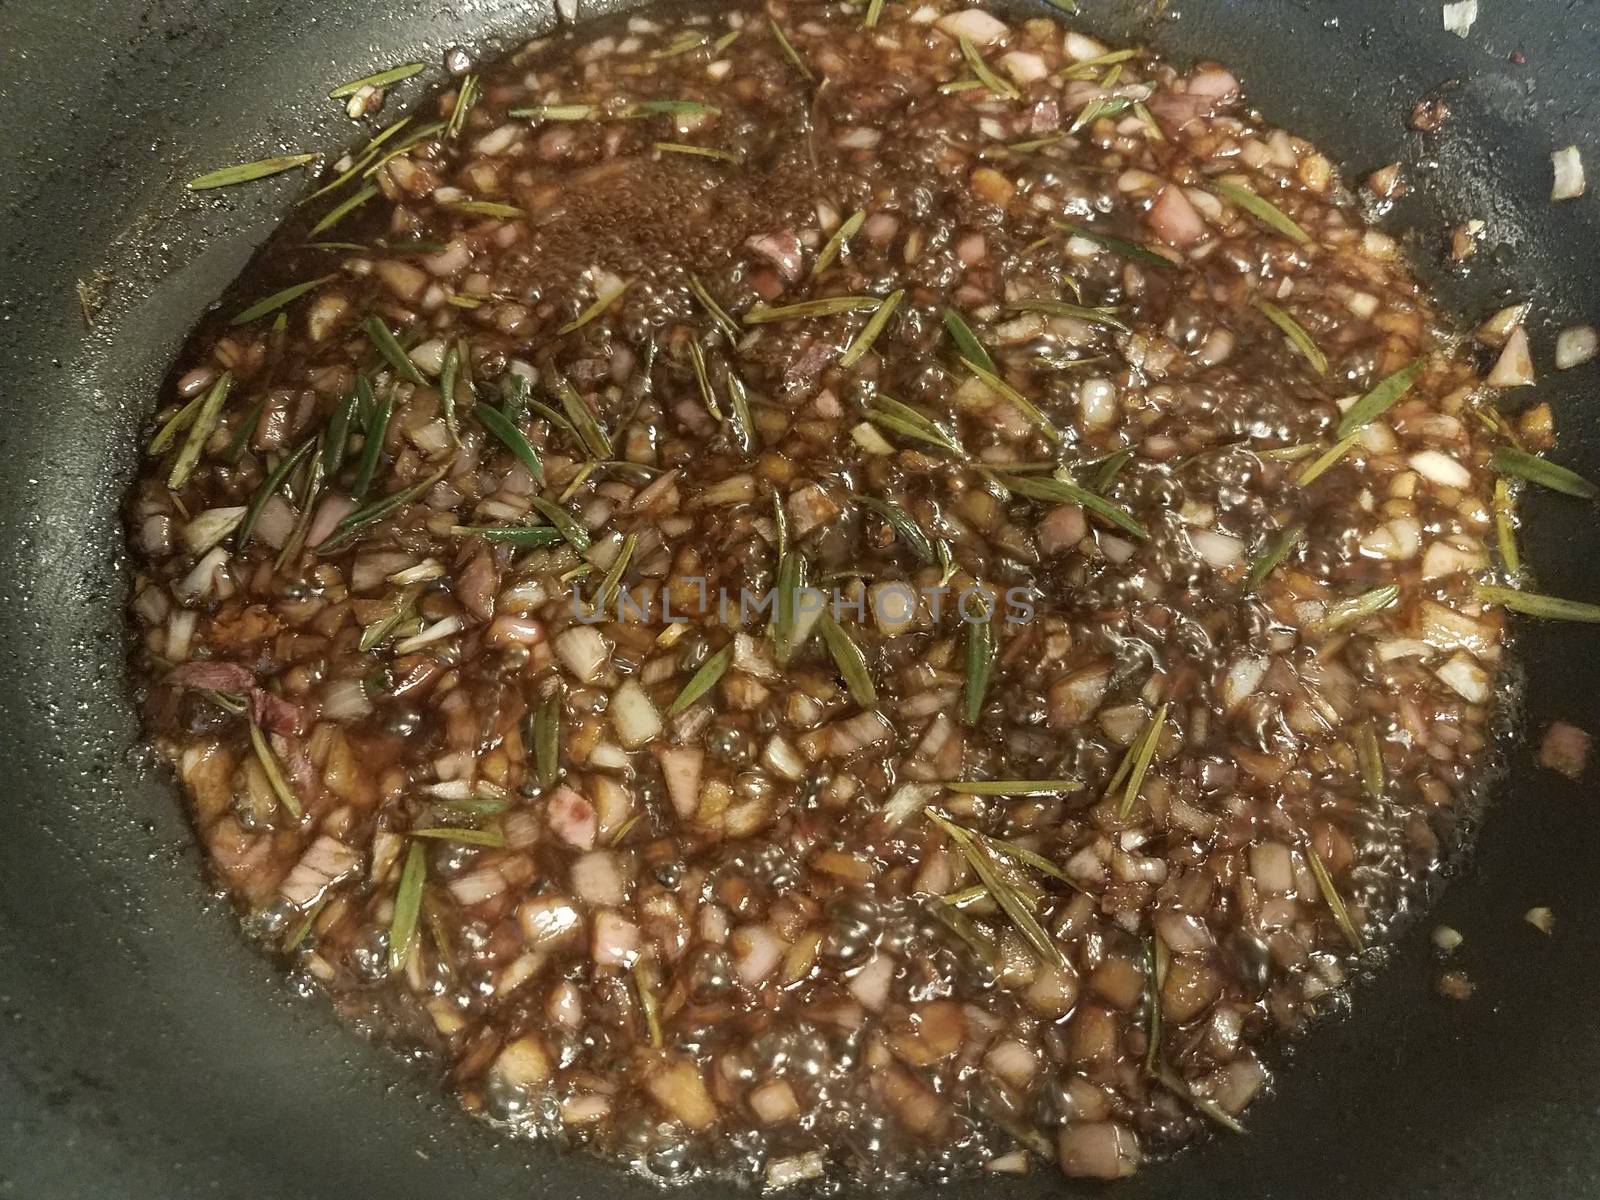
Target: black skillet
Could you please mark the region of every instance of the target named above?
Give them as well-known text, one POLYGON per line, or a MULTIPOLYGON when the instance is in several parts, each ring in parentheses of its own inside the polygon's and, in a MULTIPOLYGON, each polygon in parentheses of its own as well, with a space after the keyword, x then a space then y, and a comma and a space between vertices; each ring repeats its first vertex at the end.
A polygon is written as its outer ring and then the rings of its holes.
MULTIPOLYGON (((451 1111, 426 1076, 337 1026, 321 1003, 298 1000, 205 893, 190 833, 164 778, 140 766, 126 690, 121 609, 127 580, 117 508, 156 389, 184 334, 289 207, 297 184, 285 179, 198 199, 180 182, 209 167, 352 138, 327 88, 381 66, 549 26, 549 5, 492 0, 0 0, 0 836, 0 1197, 24 1200, 276 1200, 648 1196, 653 1189, 590 1161, 507 1140, 451 1111), (73 285, 109 276, 93 329, 86 332, 73 285)), ((1473 860, 1375 980, 1358 989, 1355 1017, 1321 1028, 1298 1050, 1277 1094, 1249 1112, 1250 1133, 1194 1149, 1116 1189, 1122 1200, 1195 1198, 1576 1197, 1600 1193, 1600 923, 1593 919, 1600 827, 1593 789, 1536 769, 1531 748, 1551 718, 1600 725, 1600 630, 1529 625, 1522 629, 1528 699, 1473 860), (1465 1005, 1436 998, 1427 930, 1440 918, 1466 934, 1457 958, 1478 987, 1465 1005), (1556 911, 1549 939, 1521 919, 1535 903, 1556 911)), ((1387 223, 1467 320, 1509 298, 1532 297, 1541 395, 1557 408, 1562 460, 1600 475, 1600 365, 1557 376, 1547 358, 1556 327, 1600 315, 1600 205, 1593 197, 1551 207, 1549 151, 1577 141, 1600 176, 1600 5, 1593 0, 1487 0, 1467 41, 1444 32, 1438 0, 1171 0, 1163 19, 1125 0, 1083 0, 1085 27, 1185 58, 1216 56, 1236 67, 1267 117, 1319 140, 1354 178, 1398 158, 1416 189, 1387 223), (1488 242, 1466 278, 1439 271, 1442 230, 1470 216, 1488 221, 1488 242), (1412 103, 1442 86, 1453 115, 1426 137, 1405 128, 1412 103)), ((1593 507, 1545 494, 1527 503, 1526 548, 1545 591, 1600 598, 1600 526, 1593 507)), ((1017 1198, 1072 1190, 1048 1169, 1027 1179, 953 1184, 949 1200, 1000 1192, 1017 1198)))

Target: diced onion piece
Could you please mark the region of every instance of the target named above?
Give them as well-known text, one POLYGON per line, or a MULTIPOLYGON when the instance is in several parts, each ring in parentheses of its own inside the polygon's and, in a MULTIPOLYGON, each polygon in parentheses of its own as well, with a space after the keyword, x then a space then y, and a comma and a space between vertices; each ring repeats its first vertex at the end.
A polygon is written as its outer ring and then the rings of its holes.
POLYGON ((685 818, 693 815, 697 808, 704 755, 702 749, 691 747, 672 747, 659 750, 658 758, 671 803, 677 814, 685 818))
POLYGON ((584 683, 595 683, 604 672, 610 651, 605 639, 594 626, 580 624, 570 627, 554 639, 553 648, 559 660, 575 678, 584 683))
POLYGON ((1449 455, 1437 450, 1424 450, 1411 455, 1408 460, 1410 466, 1426 479, 1439 485, 1462 489, 1470 485, 1472 477, 1470 471, 1449 455))
POLYGON ((757 988, 770 977, 784 957, 786 943, 767 925, 749 925, 736 930, 729 940, 734 959, 735 970, 740 980, 746 987, 757 988))
POLYGON ((1473 335, 1477 340, 1493 347, 1503 347, 1512 332, 1522 324, 1530 307, 1529 302, 1524 302, 1506 306, 1498 310, 1480 325, 1473 335))
POLYGON ((1526 330, 1520 325, 1510 332, 1503 349, 1488 377, 1487 382, 1491 387, 1508 388, 1532 385, 1536 380, 1526 330))
POLYGON ((1070 1124, 1063 1126, 1058 1137, 1058 1162, 1063 1174, 1073 1177, 1109 1180, 1132 1176, 1137 1170, 1142 1158, 1136 1135, 1124 1125, 1111 1121, 1070 1124))
POLYGON ((661 714, 649 696, 636 680, 628 679, 612 695, 608 713, 619 740, 625 748, 632 750, 641 747, 659 736, 664 725, 661 714))
POLYGON ((645 1080, 645 1089, 662 1109, 693 1131, 705 1130, 718 1120, 718 1110, 696 1064, 691 1059, 679 1059, 670 1062, 650 1074, 645 1080))
POLYGON ((1275 842, 1260 842, 1249 847, 1249 858, 1251 874, 1262 891, 1272 894, 1287 894, 1294 891, 1294 873, 1291 852, 1287 845, 1275 842))
POLYGON ((1590 735, 1583 730, 1565 722, 1558 721, 1551 725, 1542 742, 1539 754, 1539 764, 1576 780, 1584 772, 1591 745, 1590 735))
POLYGON ((1478 704, 1487 703, 1491 693, 1491 683, 1488 675, 1472 656, 1464 652, 1458 652, 1435 671, 1437 677, 1468 702, 1478 704))
POLYGON ((977 47, 984 47, 1004 38, 1008 32, 1007 26, 985 10, 978 8, 971 8, 945 15, 936 22, 936 27, 953 38, 966 37, 977 47))
POLYGON ((1586 187, 1585 175, 1580 153, 1576 145, 1571 145, 1552 154, 1553 172, 1552 200, 1558 202, 1582 196, 1586 187))
POLYGON ((892 980, 896 967, 896 960, 888 954, 878 952, 864 965, 855 971, 848 984, 851 993, 863 1006, 872 1011, 880 1011, 887 1002, 892 980))
POLYGON ((182 536, 185 547, 191 554, 200 555, 214 547, 240 524, 246 511, 246 506, 231 506, 211 509, 201 513, 185 525, 182 536))
POLYGON ((1556 338, 1554 362, 1557 369, 1566 370, 1592 360, 1600 350, 1600 334, 1593 326, 1582 325, 1563 329, 1556 338))
POLYGON ((603 910, 595 915, 593 922, 591 953, 593 960, 601 966, 631 967, 640 955, 640 933, 637 927, 616 911, 603 910))
POLYGON ((572 864, 571 875, 573 890, 579 899, 596 906, 619 906, 626 902, 628 891, 627 881, 617 852, 606 850, 594 850, 579 856, 572 864))
POLYGON ((1459 0, 1456 2, 1443 4, 1443 23, 1445 30, 1465 39, 1478 15, 1478 0, 1459 0))

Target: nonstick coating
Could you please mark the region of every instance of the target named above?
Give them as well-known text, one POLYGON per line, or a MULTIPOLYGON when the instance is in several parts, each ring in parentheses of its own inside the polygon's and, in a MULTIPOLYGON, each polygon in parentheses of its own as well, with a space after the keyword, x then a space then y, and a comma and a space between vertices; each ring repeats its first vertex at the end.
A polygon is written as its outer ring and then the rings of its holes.
MULTIPOLYGON (((120 614, 128 579, 117 510, 158 385, 184 334, 295 199, 289 178, 201 198, 184 194, 182 180, 217 165, 351 140, 351 126, 322 94, 335 83, 411 56, 436 64, 443 48, 549 25, 550 8, 490 0, 5 0, 0 5, 0 810, 0 1197, 261 1200, 652 1196, 654 1189, 585 1159, 501 1138, 443 1103, 430 1077, 338 1026, 320 1001, 297 998, 204 890, 192 837, 165 778, 136 756, 120 614), (95 329, 85 332, 73 284, 109 276, 95 329)), ((1469 1004, 1439 1000, 1424 920, 1377 979, 1357 990, 1355 1017, 1321 1028, 1300 1049, 1277 1094, 1250 1110, 1250 1132, 1190 1151, 1115 1189, 1119 1200, 1222 1197, 1575 1197, 1600 1193, 1600 1025, 1594 1005, 1600 926, 1593 918, 1600 833, 1593 789, 1536 769, 1529 745, 1554 717, 1599 727, 1600 633, 1582 626, 1523 628, 1529 699, 1473 863, 1448 888, 1436 915, 1466 935, 1456 957, 1478 986, 1469 1004), (1536 903, 1555 909, 1555 935, 1546 939, 1521 918, 1536 903)), ((1162 20, 1124 0, 1083 0, 1089 29, 1150 42, 1177 58, 1216 56, 1235 66, 1267 117, 1320 141, 1354 178, 1398 158, 1415 190, 1388 225, 1408 231, 1413 260, 1434 275, 1446 224, 1479 216, 1490 236, 1469 277, 1435 281, 1468 319, 1507 297, 1532 297, 1541 396, 1556 405, 1563 460, 1600 475, 1596 365, 1557 377, 1547 359, 1556 328, 1600 315, 1600 201, 1549 205, 1550 150, 1577 141, 1600 176, 1600 17, 1592 0, 1487 0, 1468 41, 1444 33, 1437 0, 1175 0, 1162 20), (1449 124, 1426 140, 1404 126, 1415 99, 1451 79, 1449 124)), ((1527 504, 1526 550, 1546 591, 1600 598, 1600 534, 1593 507, 1545 494, 1527 504)), ((981 1180, 948 1187, 948 1200, 1072 1192, 1048 1169, 1023 1180, 981 1180)))

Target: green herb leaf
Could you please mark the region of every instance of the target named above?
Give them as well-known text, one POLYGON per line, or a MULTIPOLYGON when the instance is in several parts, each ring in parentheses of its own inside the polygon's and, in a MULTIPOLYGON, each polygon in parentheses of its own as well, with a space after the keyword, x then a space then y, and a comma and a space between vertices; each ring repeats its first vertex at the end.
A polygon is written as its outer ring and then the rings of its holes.
POLYGON ((870 421, 893 431, 947 451, 963 459, 969 456, 953 432, 942 423, 913 407, 878 392, 870 398, 864 414, 870 421))
POLYGON ((334 272, 283 289, 272 294, 241 312, 230 321, 231 326, 243 325, 282 308, 286 306, 306 293, 336 277, 334 272))
POLYGON ((1291 343, 1319 375, 1328 373, 1328 362, 1326 357, 1303 327, 1285 310, 1267 300, 1257 299, 1256 306, 1268 319, 1282 331, 1291 343))
POLYGON ((1030 780, 1015 779, 943 782, 940 787, 959 794, 982 796, 1022 796, 1049 795, 1077 790, 1082 787, 1082 781, 1070 778, 1030 780))
POLYGON ((1101 233, 1080 225, 1063 222, 1055 222, 1057 227, 1073 236, 1085 239, 1128 259, 1164 269, 1175 269, 1181 265, 1148 247, 1132 241, 1101 233))
POLYGON ((1224 180, 1215 180, 1210 186, 1213 192, 1242 209, 1259 223, 1300 244, 1308 244, 1313 240, 1306 231, 1271 202, 1244 186, 1224 180))
POLYGON ((638 535, 630 532, 625 537, 617 555, 602 578, 590 610, 590 616, 598 616, 611 609, 625 573, 636 550, 638 535))
POLYGON ((779 666, 786 666, 801 647, 799 638, 800 620, 799 604, 801 591, 807 586, 807 564, 803 555, 797 551, 791 550, 779 559, 775 590, 776 594, 768 631, 779 666))
POLYGON ((312 239, 336 225, 351 212, 379 194, 379 188, 375 185, 367 185, 340 203, 323 216, 307 233, 308 239, 312 239))
MULTIPOLYGON (((382 402, 376 404, 364 435, 363 447, 351 493, 352 499, 359 503, 365 496, 370 487, 380 460, 387 427, 392 415, 394 401, 392 391, 388 391, 382 402)), ((358 380, 358 391, 366 386, 364 376, 358 380)), ((363 399, 370 397, 369 389, 363 399)))
POLYGON ((815 82, 815 77, 775 19, 769 16, 769 25, 784 54, 792 64, 808 82, 815 82))
POLYGON ((1138 797, 1146 774, 1157 749, 1169 707, 1169 703, 1163 703, 1154 714, 1134 747, 1130 748, 1130 765, 1123 796, 1118 813, 1119 819, 1126 821, 1131 814, 1138 797))
POLYGON ((321 469, 323 477, 332 480, 343 466, 351 423, 357 398, 356 392, 352 388, 336 405, 329 419, 323 440, 321 469))
POLYGON ((521 461, 537 484, 542 484, 544 477, 542 461, 531 443, 516 425, 490 404, 480 403, 472 408, 472 413, 490 434, 521 461))
POLYGON ((895 501, 857 494, 852 498, 882 517, 922 563, 931 564, 935 562, 935 552, 931 542, 907 511, 895 501))
POLYGON ((944 307, 942 315, 943 323, 956 347, 958 354, 963 361, 975 364, 992 375, 998 374, 995 363, 961 313, 953 307, 944 307))
POLYGON ((1149 539, 1148 532, 1130 513, 1091 491, 1071 482, 1050 477, 1037 477, 1025 475, 1006 475, 1000 478, 1004 486, 1013 492, 1028 498, 1056 504, 1074 504, 1092 512, 1141 540, 1149 539))
POLYGON ((1337 925, 1355 952, 1360 953, 1364 951, 1364 942, 1342 897, 1337 890, 1325 865, 1315 849, 1307 844, 1305 851, 1310 866, 1324 900, 1331 911, 1337 925))
POLYGON ((558 329, 558 336, 563 336, 584 327, 611 308, 631 286, 631 280, 618 280, 602 289, 597 295, 596 299, 581 312, 573 321, 569 322, 558 329))
POLYGON ((414 838, 426 838, 456 843, 497 848, 506 846, 504 831, 498 828, 479 829, 450 826, 434 826, 426 828, 410 830, 410 836, 414 838))
POLYGON ((1099 465, 1092 482, 1091 491, 1103 495, 1114 482, 1117 476, 1136 453, 1131 446, 1107 456, 1099 465))
POLYGON ((664 1042, 663 1032, 660 1017, 660 1003, 657 994, 658 982, 653 962, 645 956, 639 956, 632 965, 631 972, 641 1011, 645 1021, 647 1036, 650 1046, 660 1049, 664 1042))
POLYGON ((1230 1114, 1213 1101, 1194 1092, 1185 1080, 1166 1064, 1161 1062, 1153 1072, 1154 1077, 1165 1087, 1190 1104, 1198 1111, 1219 1125, 1233 1133, 1242 1135, 1246 1132, 1243 1126, 1230 1114))
POLYGON ((688 344, 691 362, 704 405, 713 419, 720 422, 723 415, 715 397, 703 351, 696 340, 690 339, 688 344))
POLYGON ((1060 948, 1045 931, 1015 886, 1001 875, 979 847, 971 833, 950 821, 931 806, 924 809, 925 813, 950 839, 1008 918, 1043 961, 1056 966, 1065 966, 1065 959, 1060 948))
POLYGON ((1133 103, 1131 98, 1123 96, 1093 97, 1082 107, 1069 127, 1068 133, 1075 133, 1098 119, 1117 115, 1127 110, 1133 103))
POLYGON ((1399 585, 1385 585, 1370 590, 1355 597, 1339 601, 1329 605, 1316 627, 1323 632, 1332 632, 1351 624, 1363 621, 1392 606, 1398 601, 1400 590, 1399 585))
POLYGON ((873 345, 884 329, 905 294, 902 289, 894 291, 880 302, 878 306, 850 344, 839 361, 839 368, 847 370, 854 366, 873 345))
POLYGON ((369 652, 389 639, 411 612, 425 585, 417 583, 398 590, 392 594, 380 617, 364 628, 358 643, 358 650, 363 653, 369 652))
POLYGON ((1044 298, 1031 298, 1017 301, 1007 305, 1011 310, 1022 312, 1035 312, 1047 315, 1071 317, 1093 324, 1110 328, 1126 333, 1131 331, 1129 326, 1117 316, 1115 310, 1109 306, 1090 307, 1063 301, 1044 298))
POLYGON ((1356 726, 1356 750, 1364 790, 1368 798, 1374 801, 1381 801, 1386 795, 1386 775, 1381 745, 1374 720, 1369 717, 1356 726))
POLYGON ((1306 487, 1342 459, 1354 445, 1361 433, 1358 429, 1343 437, 1304 468, 1296 480, 1297 486, 1306 487))
POLYGON ((1502 447, 1495 451, 1492 462, 1493 469, 1503 475, 1509 475, 1529 481, 1566 495, 1588 500, 1600 497, 1600 488, 1575 472, 1536 455, 1512 447, 1502 447))
POLYGON ((1147 1073, 1155 1073, 1161 1061, 1162 1025, 1162 989, 1166 978, 1170 960, 1170 952, 1162 939, 1156 935, 1146 939, 1145 959, 1146 965, 1148 1022, 1147 1049, 1144 1066, 1147 1073))
POLYGON ((314 160, 318 156, 313 153, 268 158, 220 169, 203 175, 189 181, 186 186, 191 190, 208 190, 258 180, 302 166, 314 160))
POLYGON ((818 628, 853 701, 862 708, 870 708, 877 703, 876 693, 865 654, 850 633, 829 614, 825 613, 819 618, 818 628))
POLYGON ((998 394, 1016 408, 1052 442, 1060 443, 1064 440, 1062 434, 1036 405, 1000 376, 973 360, 963 359, 962 364, 992 391, 998 394))
POLYGON ((585 401, 566 378, 557 376, 553 385, 567 418, 591 458, 602 460, 612 457, 612 443, 585 401))
POLYGON ((876 27, 881 17, 884 0, 869 0, 863 22, 865 28, 871 29, 876 27))
POLYGON ((525 210, 517 206, 500 202, 473 199, 454 202, 446 206, 450 211, 513 220, 526 216, 525 210))
POLYGON ((1508 587, 1480 584, 1475 589, 1477 597, 1483 603, 1500 605, 1514 612, 1538 618, 1589 623, 1600 622, 1600 605, 1528 592, 1508 587))
POLYGON ((535 765, 535 776, 541 787, 551 787, 559 777, 559 751, 563 700, 562 693, 558 690, 548 696, 540 703, 533 720, 532 737, 535 765))
POLYGON ((192 475, 199 462, 205 444, 218 425, 221 411, 232 385, 232 373, 225 371, 215 382, 207 393, 188 429, 187 434, 169 474, 168 489, 175 492, 182 489, 192 475))
POLYGON ((580 553, 588 549, 591 544, 590 532, 564 508, 540 496, 534 495, 529 498, 531 506, 542 515, 560 534, 565 541, 580 553))
POLYGON ((730 427, 736 444, 742 452, 749 454, 755 445, 754 429, 747 390, 741 378, 730 369, 725 376, 730 402, 730 427))
POLYGON ((315 444, 314 438, 306 438, 297 449, 280 461, 278 465, 264 480, 252 498, 238 529, 235 543, 236 551, 242 551, 247 544, 259 515, 267 502, 282 486, 284 482, 315 444))
POLYGON ((509 109, 508 114, 511 118, 563 122, 572 122, 588 120, 596 116, 598 109, 594 104, 572 103, 570 104, 549 104, 509 109))
POLYGON ((758 304, 748 311, 743 318, 745 324, 755 325, 795 319, 804 319, 846 314, 876 309, 882 302, 878 297, 867 295, 849 295, 820 298, 776 307, 763 304, 758 304))
POLYGON ((249 735, 253 751, 273 793, 286 811, 297 821, 301 818, 303 810, 298 797, 285 779, 276 757, 259 725, 252 719, 249 723, 249 735))
POLYGON ((1425 364, 1425 359, 1419 358, 1385 378, 1346 411, 1335 433, 1342 438, 1357 431, 1386 412, 1408 392, 1420 375, 1425 364))
POLYGON ((737 165, 742 162, 741 156, 731 151, 718 148, 701 146, 671 141, 658 141, 653 144, 655 149, 661 152, 700 157, 717 160, 737 165))
POLYGON ((420 481, 390 494, 349 514, 336 525, 333 533, 317 547, 317 552, 325 554, 350 540, 363 529, 400 508, 418 499, 445 477, 449 470, 447 465, 420 481))
POLYGON ((1516 539, 1513 507, 1506 479, 1496 479, 1493 496, 1493 507, 1498 545, 1505 568, 1513 576, 1519 573, 1521 568, 1520 555, 1516 539))
POLYGON ((425 70, 425 64, 418 62, 408 62, 403 64, 344 83, 335 88, 328 94, 330 99, 340 99, 353 95, 365 87, 386 88, 410 78, 425 70))
POLYGON ((811 278, 815 278, 832 265, 864 223, 866 216, 865 210, 858 210, 843 222, 824 245, 817 257, 810 272, 811 278))
POLYGON ((667 710, 667 717, 678 716, 713 688, 730 667, 733 654, 732 642, 707 659, 683 687, 667 710))
POLYGON ((528 548, 541 548, 558 544, 563 540, 559 530, 552 526, 458 526, 451 526, 450 533, 454 536, 474 536, 528 548))
POLYGON ((466 119, 481 97, 481 82, 477 74, 469 74, 463 79, 457 94, 455 104, 445 129, 446 140, 454 140, 465 126, 466 119))
POLYGON ((466 347, 464 342, 460 344, 451 346, 443 359, 437 385, 437 389, 440 400, 441 413, 452 443, 460 446, 459 420, 456 402, 456 394, 461 362, 466 347))
POLYGON ((402 972, 415 948, 427 868, 426 851, 422 845, 414 843, 409 847, 395 896, 388 940, 388 961, 391 974, 402 972))
POLYGON ((1247 592, 1254 592, 1268 576, 1283 562, 1288 555, 1305 537, 1307 527, 1303 524, 1294 524, 1280 532, 1268 545, 1261 555, 1252 560, 1246 577, 1245 588, 1247 592))
POLYGON ((741 335, 740 327, 729 314, 718 303, 695 275, 691 273, 688 277, 691 292, 731 343, 736 342, 741 335))
POLYGON ((981 716, 985 700, 991 683, 996 655, 996 645, 992 620, 965 621, 965 673, 962 709, 962 723, 970 727, 976 725, 981 716))
POLYGON ((427 382, 417 367, 411 360, 393 333, 379 316, 374 315, 367 318, 364 328, 371 342, 393 371, 399 376, 419 387, 427 387, 427 382))
POLYGON ((958 39, 961 52, 976 78, 991 92, 1012 100, 1020 99, 1021 94, 1016 87, 993 71, 985 61, 975 45, 968 36, 962 35, 958 39))

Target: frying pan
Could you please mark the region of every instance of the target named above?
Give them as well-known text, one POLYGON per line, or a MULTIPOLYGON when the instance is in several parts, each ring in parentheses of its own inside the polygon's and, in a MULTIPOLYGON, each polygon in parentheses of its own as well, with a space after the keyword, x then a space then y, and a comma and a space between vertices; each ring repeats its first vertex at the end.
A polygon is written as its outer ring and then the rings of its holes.
MULTIPOLYGON (((0 901, 0 1197, 261 1200, 656 1196, 653 1188, 594 1161, 506 1138, 454 1112, 425 1072, 339 1027, 322 1003, 296 997, 205 890, 193 840, 167 778, 137 755, 121 612, 129 581, 117 511, 158 386, 185 333, 295 200, 289 178, 196 198, 180 182, 204 169, 290 149, 329 148, 353 137, 337 106, 320 98, 332 84, 409 57, 436 63, 452 43, 489 47, 557 20, 544 1, 438 0, 12 0, 0 5, 0 901), (81 279, 100 297, 87 330, 74 291, 81 279)), ((1600 705, 1600 631, 1526 623, 1519 631, 1527 684, 1473 857, 1357 998, 1355 1016, 1323 1026, 1297 1048, 1276 1095, 1249 1111, 1250 1135, 1211 1142, 1116 1188, 1120 1200, 1211 1197, 1573 1197, 1600 1193, 1600 1026, 1595 1007, 1600 921, 1592 920, 1600 837, 1592 788, 1537 769, 1533 748, 1552 718, 1594 728, 1600 705), (1464 1005, 1437 998, 1427 931, 1439 919, 1466 934, 1456 957, 1478 989, 1464 1005), (1558 924, 1548 939, 1521 919, 1537 903, 1552 907, 1558 924)), ((1600 172, 1600 7, 1587 0, 1487 0, 1468 40, 1445 33, 1435 0, 1176 0, 1162 14, 1123 0, 1084 0, 1083 27, 1107 37, 1148 42, 1177 59, 1217 56, 1237 69, 1267 117, 1318 140, 1355 178, 1388 161, 1404 161, 1413 191, 1386 220, 1448 304, 1468 320, 1510 299, 1532 298, 1539 395, 1556 407, 1563 461, 1600 475, 1599 369, 1553 373, 1547 355, 1557 327, 1600 316, 1600 207, 1593 198, 1551 206, 1549 151, 1577 141, 1600 172), (1471 216, 1488 222, 1486 245, 1466 274, 1440 269, 1443 230, 1471 216), (1410 132, 1404 120, 1418 97, 1442 87, 1453 115, 1435 135, 1410 132)), ((1543 591, 1600 597, 1600 536, 1590 507, 1546 493, 1528 498, 1524 543, 1543 591)), ((1024 1179, 956 1182, 946 1197, 1033 1197, 1075 1190, 1047 1169, 1024 1179)), ((735 1193, 707 1184, 694 1200, 735 1193)))

